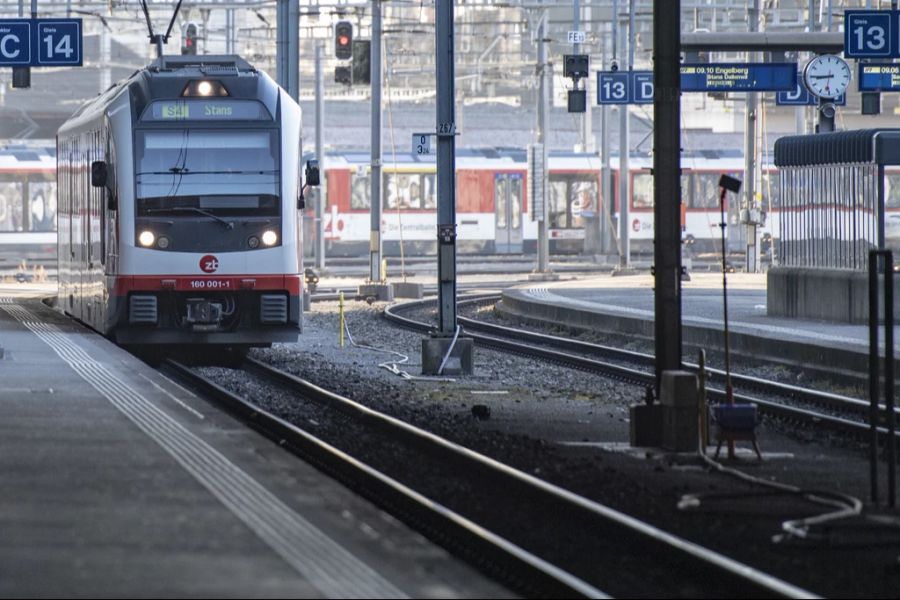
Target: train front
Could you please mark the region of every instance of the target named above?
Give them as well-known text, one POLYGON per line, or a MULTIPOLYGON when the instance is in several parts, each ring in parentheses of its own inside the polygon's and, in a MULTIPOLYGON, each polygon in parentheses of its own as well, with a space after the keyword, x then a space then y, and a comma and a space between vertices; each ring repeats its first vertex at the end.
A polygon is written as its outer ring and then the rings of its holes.
POLYGON ((299 106, 269 78, 235 57, 232 64, 194 65, 168 56, 155 73, 152 69, 131 92, 132 136, 113 126, 120 176, 133 169, 133 191, 119 183, 121 254, 115 293, 120 303, 114 337, 119 343, 145 345, 210 344, 246 347, 297 341, 301 326, 302 260, 298 214, 301 115, 299 106))

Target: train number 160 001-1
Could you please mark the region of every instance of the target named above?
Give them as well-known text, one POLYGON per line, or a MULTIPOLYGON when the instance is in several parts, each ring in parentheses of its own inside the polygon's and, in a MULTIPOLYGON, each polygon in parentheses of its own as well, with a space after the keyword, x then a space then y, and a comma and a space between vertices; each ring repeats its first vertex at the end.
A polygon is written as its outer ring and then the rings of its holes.
POLYGON ((190 280, 190 289, 222 289, 220 290, 231 289, 231 280, 205 279, 201 279, 199 280, 190 280))

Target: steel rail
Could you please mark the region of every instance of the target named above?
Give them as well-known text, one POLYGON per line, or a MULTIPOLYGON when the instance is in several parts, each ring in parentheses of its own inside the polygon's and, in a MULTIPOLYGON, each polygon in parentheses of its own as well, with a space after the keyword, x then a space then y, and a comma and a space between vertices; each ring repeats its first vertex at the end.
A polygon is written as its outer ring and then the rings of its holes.
MULTIPOLYGON (((498 325, 485 323, 462 316, 459 320, 467 335, 480 345, 595 373, 637 385, 650 386, 655 384, 654 373, 534 345, 543 344, 594 356, 601 356, 652 368, 654 359, 652 355, 498 325), (489 336, 478 331, 491 332, 489 336)), ((824 406, 832 410, 863 417, 867 417, 868 403, 857 399, 742 375, 731 374, 736 388, 751 389, 769 396, 786 397, 812 405, 824 406)), ((870 434, 869 424, 822 413, 742 393, 735 393, 735 400, 757 404, 761 413, 803 423, 825 426, 833 430, 858 436, 870 434)), ((430 325, 398 314, 427 307, 434 300, 426 299, 386 307, 384 317, 393 323, 421 332, 430 331, 430 325)), ((493 293, 460 299, 459 304, 488 303, 500 298, 493 293)), ((710 399, 717 402, 724 401, 724 392, 714 388, 707 388, 710 399)), ((714 380, 724 380, 724 371, 706 368, 714 380)), ((687 363, 685 367, 696 371, 699 366, 687 363)), ((880 426, 879 431, 887 434, 887 429, 880 426)))
MULTIPOLYGON (((745 594, 795 598, 815 596, 809 592, 735 560, 683 539, 606 506, 583 497, 395 418, 323 389, 286 372, 253 359, 248 359, 249 370, 304 397, 323 404, 329 408, 362 420, 367 426, 374 427, 436 454, 444 462, 462 465, 463 471, 487 473, 493 481, 513 494, 517 489, 540 495, 542 506, 556 514, 577 514, 595 521, 666 554, 676 556, 675 561, 684 566, 686 560, 694 573, 702 568, 705 580, 712 582, 712 577, 719 577, 729 589, 739 589, 745 594)), ((293 448, 314 445, 317 453, 327 452, 327 457, 316 457, 316 463, 331 463, 340 458, 364 469, 368 479, 380 488, 378 496, 401 495, 389 502, 415 511, 439 509, 443 527, 453 525, 488 549, 493 560, 501 561, 508 570, 510 562, 521 561, 516 569, 529 569, 528 577, 532 588, 542 595, 557 595, 595 597, 604 595, 600 590, 486 530, 481 526, 420 495, 398 482, 319 440, 310 434, 266 412, 181 366, 183 376, 194 381, 198 387, 223 399, 226 405, 251 421, 253 425, 281 445, 293 448), (417 507, 410 508, 415 500, 417 507), (497 557, 502 552, 508 556, 497 557)), ((329 470, 345 473, 347 466, 340 465, 329 470)), ((417 517, 426 521, 437 517, 417 517)), ((301 454, 311 453, 306 448, 301 454)))
MULTIPOLYGON (((229 413, 274 442, 335 477, 388 510, 406 517, 406 521, 418 525, 428 533, 454 548, 460 548, 478 558, 479 565, 494 565, 487 570, 507 582, 518 583, 520 588, 541 597, 610 598, 604 592, 495 534, 304 430, 270 413, 178 362, 168 361, 165 365, 185 382, 226 409, 229 413)), ((316 400, 342 404, 344 408, 353 405, 361 415, 371 417, 377 413, 307 382, 297 380, 291 384, 302 388, 302 394, 316 400)), ((253 369, 265 371, 272 368, 251 359, 253 369)), ((276 376, 292 382, 290 374, 279 372, 276 376)))

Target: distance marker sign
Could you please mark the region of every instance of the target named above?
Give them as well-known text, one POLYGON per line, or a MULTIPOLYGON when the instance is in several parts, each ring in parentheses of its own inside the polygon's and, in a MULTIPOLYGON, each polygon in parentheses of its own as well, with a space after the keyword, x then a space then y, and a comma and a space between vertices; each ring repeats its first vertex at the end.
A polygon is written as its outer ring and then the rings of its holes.
POLYGON ((0 19, 0 67, 20 67, 83 66, 82 19, 0 19))

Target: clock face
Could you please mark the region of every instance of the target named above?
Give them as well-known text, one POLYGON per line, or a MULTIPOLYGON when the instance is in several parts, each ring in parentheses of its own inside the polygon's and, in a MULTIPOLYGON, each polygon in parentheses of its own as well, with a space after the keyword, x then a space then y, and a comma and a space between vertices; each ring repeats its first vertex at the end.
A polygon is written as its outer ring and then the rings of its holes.
POLYGON ((835 99, 845 92, 849 85, 851 77, 851 69, 847 62, 835 55, 822 55, 814 58, 807 63, 803 76, 804 82, 809 91, 816 96, 828 99, 835 99))

